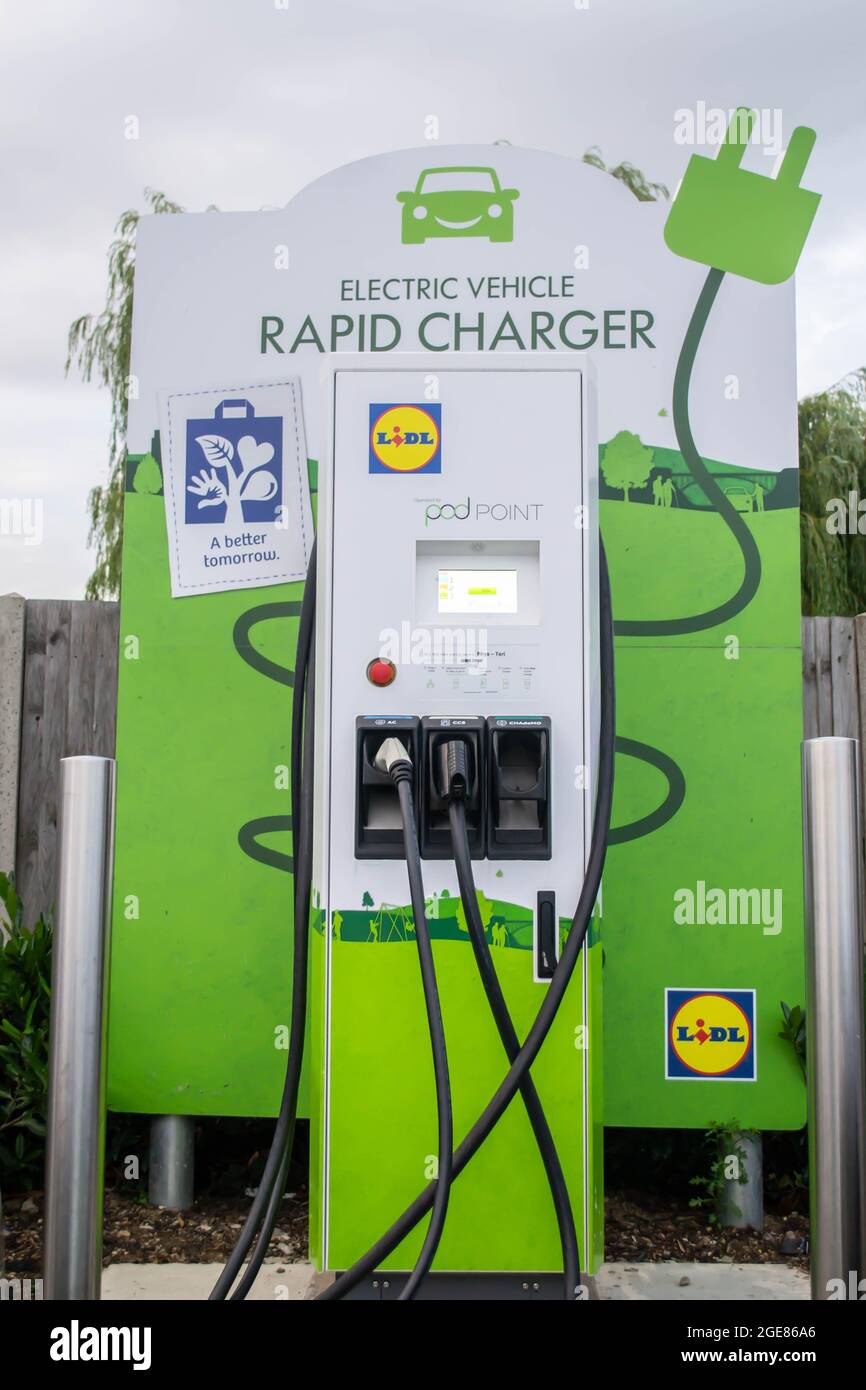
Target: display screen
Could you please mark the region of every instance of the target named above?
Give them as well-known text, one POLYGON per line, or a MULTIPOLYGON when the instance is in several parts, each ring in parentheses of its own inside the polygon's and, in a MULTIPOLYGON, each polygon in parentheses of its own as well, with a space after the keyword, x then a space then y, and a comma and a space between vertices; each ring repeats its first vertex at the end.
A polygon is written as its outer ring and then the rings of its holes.
POLYGON ((517 614, 517 569, 488 570, 476 569, 438 569, 438 613, 443 614, 517 614))

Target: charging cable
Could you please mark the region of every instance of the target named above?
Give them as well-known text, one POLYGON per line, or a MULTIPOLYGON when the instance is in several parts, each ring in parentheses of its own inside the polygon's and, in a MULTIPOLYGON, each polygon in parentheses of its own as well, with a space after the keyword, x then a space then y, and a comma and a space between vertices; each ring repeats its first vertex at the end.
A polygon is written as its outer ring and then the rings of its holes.
MULTIPOLYGON (((461 739, 452 739, 440 744, 437 752, 440 792, 448 803, 451 840, 460 894, 476 964, 488 1004, 509 1062, 514 1063, 520 1051, 520 1043, 497 975, 479 911, 465 812, 465 802, 472 792, 472 781, 467 744, 461 739)), ((548 1122, 531 1074, 527 1071, 520 1083, 519 1089, 545 1171, 556 1215, 563 1260, 565 1300, 574 1300, 580 1278, 579 1246, 565 1177, 548 1122)))
POLYGON ((304 1051, 307 1006, 309 929, 312 871, 314 722, 313 718, 315 614, 316 600, 316 541, 311 548, 299 622, 296 668, 293 689, 291 745, 291 826, 294 896, 293 965, 289 1047, 285 1079, 273 1138, 255 1198, 234 1247, 209 1296, 209 1301, 225 1301, 255 1240, 255 1247, 246 1270, 229 1301, 243 1301, 258 1274, 279 1214, 289 1172, 304 1051))
MULTIPOLYGON (((616 715, 613 628, 609 576, 604 547, 600 542, 599 562, 600 672, 601 701, 599 739, 598 777, 591 839, 582 888, 562 952, 533 1023, 508 1072, 483 1112, 454 1152, 452 1180, 467 1166, 510 1104, 549 1033, 584 944, 601 883, 610 826, 614 781, 614 752, 616 715)), ((431 1184, 415 1198, 390 1227, 348 1270, 317 1296, 317 1302, 342 1299, 390 1255, 432 1206, 436 1187, 431 1184)))
MULTIPOLYGON (((613 631, 609 577, 603 544, 600 548, 600 657, 601 711, 598 779, 591 842, 582 889, 561 956, 530 1031, 512 1061, 508 1072, 483 1112, 452 1155, 452 1141, 440 1144, 438 1175, 359 1259, 318 1296, 318 1301, 340 1300, 387 1259, 431 1209, 437 1209, 438 1232, 432 1218, 415 1273, 433 1241, 426 1268, 431 1264, 441 1233, 450 1185, 480 1148, 520 1088, 551 1027, 583 946, 601 881, 609 833, 614 777, 615 697, 613 631)), ((307 681, 312 685, 315 596, 315 547, 311 555, 302 607, 293 706, 292 752, 293 850, 296 885, 295 910, 295 971, 292 994, 292 1023, 299 1020, 298 1038, 293 1025, 282 1103, 263 1176, 243 1230, 210 1298, 226 1298, 261 1225, 255 1252, 233 1298, 243 1297, 258 1271, 272 1231, 288 1167, 303 1052, 312 851, 312 775, 313 709, 306 707, 307 681)), ((425 960, 425 945, 435 991, 435 984, 424 903, 411 786, 409 779, 400 797, 419 956, 425 960), (411 834, 406 834, 407 812, 411 834)), ((448 1067, 436 993, 430 1032, 438 1017, 442 1062, 448 1067)))
POLYGON ((398 738, 388 737, 381 745, 374 759, 375 768, 391 777, 398 794, 413 917, 434 1067, 438 1124, 438 1158, 431 1217, 419 1257, 399 1296, 399 1302, 412 1300, 432 1263, 443 1232, 449 1199, 452 1174, 453 1126, 451 1095, 446 1046, 433 956, 427 920, 413 791, 413 768, 408 752, 398 738))

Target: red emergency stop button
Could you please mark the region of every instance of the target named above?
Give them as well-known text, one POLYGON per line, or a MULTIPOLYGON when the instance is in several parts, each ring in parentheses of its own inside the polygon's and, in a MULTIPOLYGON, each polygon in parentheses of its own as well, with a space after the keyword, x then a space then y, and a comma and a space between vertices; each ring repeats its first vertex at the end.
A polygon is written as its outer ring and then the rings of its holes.
POLYGON ((367 678, 374 686, 385 687, 391 684, 396 678, 397 668, 391 660, 379 657, 369 662, 366 671, 367 678))

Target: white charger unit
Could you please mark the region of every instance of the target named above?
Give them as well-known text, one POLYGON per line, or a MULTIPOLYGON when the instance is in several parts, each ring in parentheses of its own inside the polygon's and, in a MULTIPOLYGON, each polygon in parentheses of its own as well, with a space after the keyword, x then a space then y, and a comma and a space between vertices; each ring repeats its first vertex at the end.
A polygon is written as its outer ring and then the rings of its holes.
MULTIPOLYGON (((486 1008, 463 918, 435 770, 436 741, 457 735, 470 743, 475 795, 467 810, 479 903, 503 988, 521 1037, 536 1013, 580 893, 590 841, 598 736, 598 498, 594 387, 589 363, 570 354, 455 354, 333 355, 325 366, 327 445, 319 465, 314 892, 312 1061, 313 1109, 311 1245, 322 1268, 349 1266, 424 1186, 435 1149, 435 1101, 396 796, 373 762, 379 743, 396 731, 412 755, 427 900, 451 1069, 457 1139, 476 1119, 508 1068, 486 1008)), ((540 1160, 518 1099, 453 1188, 449 1215, 434 1271, 552 1272, 561 1266, 556 1227, 540 1160)), ((600 954, 589 943, 534 1070, 569 1181, 585 1269, 593 1267, 600 1243, 600 954)), ((393 1269, 411 1268, 420 1233, 392 1256, 393 1269)))

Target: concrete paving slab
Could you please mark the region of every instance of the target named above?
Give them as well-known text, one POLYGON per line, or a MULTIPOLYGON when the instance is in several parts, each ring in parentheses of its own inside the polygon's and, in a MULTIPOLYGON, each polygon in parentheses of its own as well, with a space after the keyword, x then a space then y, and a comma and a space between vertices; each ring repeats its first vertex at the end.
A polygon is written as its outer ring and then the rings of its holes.
MULTIPOLYGON (((604 1264, 597 1278, 597 1292, 601 1300, 742 1301, 774 1301, 807 1300, 809 1296, 809 1275, 798 1269, 778 1264, 757 1265, 680 1263, 635 1264, 619 1263, 604 1264)), ((102 1296, 105 1301, 148 1300, 205 1300, 222 1268, 218 1265, 169 1264, 151 1265, 113 1264, 103 1271, 102 1296)), ((265 1262, 249 1298, 259 1301, 302 1301, 310 1298, 321 1285, 312 1264, 290 1264, 278 1260, 265 1262)))
MULTIPOLYGON (((112 1264, 102 1271, 102 1300, 109 1301, 142 1300, 177 1301, 205 1301, 223 1267, 218 1264, 112 1264)), ((308 1296, 317 1273, 311 1264, 280 1261, 265 1261, 248 1298, 255 1301, 302 1301, 308 1296)))
POLYGON ((603 1265, 598 1277, 598 1292, 601 1299, 615 1301, 639 1300, 662 1301, 773 1301, 806 1300, 810 1297, 809 1277, 803 1270, 780 1264, 747 1264, 671 1262, 631 1264, 618 1262, 603 1265))

